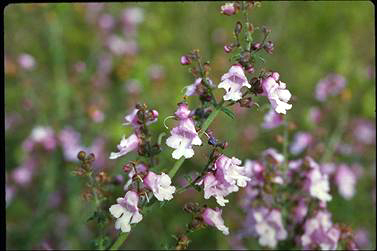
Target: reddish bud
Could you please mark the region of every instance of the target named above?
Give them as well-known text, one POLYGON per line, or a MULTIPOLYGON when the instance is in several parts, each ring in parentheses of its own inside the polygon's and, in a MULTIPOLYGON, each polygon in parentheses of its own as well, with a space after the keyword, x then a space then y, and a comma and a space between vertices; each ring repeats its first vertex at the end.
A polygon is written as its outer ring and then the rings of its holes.
POLYGON ((185 55, 180 58, 180 63, 183 65, 187 65, 191 64, 191 58, 185 55))

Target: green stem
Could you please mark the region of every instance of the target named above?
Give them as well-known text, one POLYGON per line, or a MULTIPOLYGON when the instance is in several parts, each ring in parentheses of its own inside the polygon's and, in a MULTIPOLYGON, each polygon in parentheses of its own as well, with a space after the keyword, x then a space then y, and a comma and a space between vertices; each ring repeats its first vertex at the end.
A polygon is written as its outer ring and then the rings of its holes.
POLYGON ((330 160, 331 157, 335 151, 337 146, 341 140, 341 138, 345 130, 348 119, 348 113, 347 106, 341 113, 339 117, 338 125, 337 126, 330 138, 325 152, 322 157, 320 163, 324 163, 330 160))
POLYGON ((118 249, 123 243, 127 238, 129 234, 129 232, 125 233, 123 232, 121 233, 120 233, 117 239, 114 243, 110 248, 109 250, 118 250, 118 249))
POLYGON ((283 147, 284 163, 283 170, 285 173, 288 169, 288 122, 287 115, 285 115, 284 118, 284 132, 283 147))

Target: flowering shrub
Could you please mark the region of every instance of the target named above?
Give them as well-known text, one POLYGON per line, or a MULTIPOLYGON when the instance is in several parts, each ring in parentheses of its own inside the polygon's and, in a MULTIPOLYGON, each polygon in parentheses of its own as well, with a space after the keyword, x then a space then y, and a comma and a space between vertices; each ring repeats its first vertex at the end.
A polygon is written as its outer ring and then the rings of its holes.
MULTIPOLYGON (((76 197, 71 201, 84 201, 90 216, 76 212, 82 224, 86 219, 92 233, 80 233, 93 239, 92 246, 100 250, 107 249, 116 250, 127 246, 132 237, 146 229, 153 217, 161 225, 174 224, 157 235, 165 248, 180 250, 200 245, 194 234, 206 232, 217 233, 222 237, 227 236, 228 246, 234 249, 294 249, 312 250, 361 249, 369 245, 368 233, 349 224, 343 224, 331 203, 336 199, 352 201, 365 174, 364 164, 375 165, 372 158, 358 157, 373 154, 371 146, 375 146, 375 123, 359 117, 350 119, 351 94, 345 77, 333 72, 319 81, 315 89, 308 93, 318 102, 307 111, 307 117, 292 117, 291 113, 298 107, 297 83, 290 83, 288 74, 282 70, 270 69, 265 58, 280 52, 279 43, 271 41, 274 32, 265 26, 258 27, 249 20, 249 14, 259 11, 260 3, 252 1, 220 3, 217 15, 222 16, 224 23, 237 19, 233 31, 233 41, 229 43, 222 39, 214 39, 230 61, 217 65, 209 62, 197 48, 176 57, 176 64, 188 70, 192 80, 180 92, 164 90, 163 79, 171 73, 159 65, 152 65, 146 73, 159 92, 153 98, 161 98, 168 94, 177 98, 177 106, 162 105, 150 99, 145 103, 139 101, 144 84, 130 77, 121 89, 131 96, 126 105, 131 108, 117 125, 111 128, 103 127, 104 121, 117 120, 106 112, 106 86, 117 76, 121 79, 140 66, 137 57, 144 47, 138 44, 138 28, 147 15, 137 7, 124 9, 119 20, 103 11, 103 4, 85 4, 86 21, 98 29, 102 51, 90 81, 94 97, 88 101, 87 115, 91 122, 84 130, 92 126, 108 132, 118 140, 111 143, 111 150, 106 149, 107 141, 102 135, 90 140, 67 123, 60 128, 43 124, 34 127, 22 144, 23 163, 6 176, 6 208, 10 205, 16 194, 28 189, 46 162, 43 157, 47 153, 63 160, 65 165, 75 167, 69 172, 77 178, 72 182, 85 182, 85 188, 74 187, 80 192, 81 200, 76 197), (172 223, 173 215, 159 219, 158 212, 176 206, 183 210, 180 220, 172 223), (244 117, 253 117, 256 113, 264 117, 262 122, 255 118, 244 127, 244 117), (336 118, 335 127, 328 130, 322 125, 331 121, 336 118), (238 127, 227 128, 220 124, 234 121, 238 127), (271 134, 281 149, 270 142, 271 134), (258 136, 263 141, 260 145, 254 140, 258 136), (201 166, 193 173, 191 166, 201 166), (238 152, 241 146, 248 155, 238 152), (310 126, 302 126, 305 118, 310 126), (170 111, 166 115, 163 108, 170 111)), ((16 59, 25 74, 38 70, 42 63, 31 55, 23 53, 16 59)), ((45 199, 48 209, 63 205, 64 192, 56 191, 45 199)), ((74 76, 78 77, 91 66, 79 60, 73 67, 74 76)), ((7 115, 6 130, 10 130, 22 118, 7 115)), ((57 219, 58 229, 68 229, 70 221, 60 215, 57 219)), ((70 106, 63 105, 57 112, 63 116, 70 106)), ((375 180, 372 190, 375 206, 375 180)), ((7 74, 13 74, 8 62, 7 74)), ((67 93, 61 85, 58 93, 67 93)), ((46 249, 50 248, 48 242, 41 244, 46 249)), ((32 109, 26 102, 25 109, 32 109)), ((79 210, 71 205, 71 211, 79 210)))

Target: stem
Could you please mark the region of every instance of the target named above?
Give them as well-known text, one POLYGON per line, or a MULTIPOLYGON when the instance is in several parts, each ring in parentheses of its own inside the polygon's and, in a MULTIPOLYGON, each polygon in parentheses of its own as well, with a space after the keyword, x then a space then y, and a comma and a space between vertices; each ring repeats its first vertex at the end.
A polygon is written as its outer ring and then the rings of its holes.
MULTIPOLYGON (((221 110, 224 100, 222 100, 217 106, 216 108, 209 116, 204 122, 202 127, 198 134, 200 135, 198 136, 202 136, 207 129, 221 110)), ((118 237, 116 241, 114 243, 110 248, 110 250, 116 250, 124 243, 128 236, 128 233, 121 233, 118 237)), ((183 163, 185 159, 183 156, 182 158, 177 161, 176 162, 173 167, 168 173, 169 177, 173 178, 183 163)), ((144 216, 151 211, 155 207, 156 203, 154 203, 158 200, 155 200, 151 202, 149 206, 144 209, 143 212, 144 216)))
POLYGON ((129 234, 129 232, 125 233, 123 232, 121 233, 120 233, 117 239, 114 243, 110 248, 109 250, 118 250, 118 249, 123 243, 127 238, 129 234))
POLYGON ((284 162, 283 171, 286 172, 288 168, 288 150, 287 152, 288 146, 288 122, 287 115, 285 115, 284 118, 284 131, 283 148, 284 162))
POLYGON ((338 124, 335 130, 331 136, 327 145, 326 150, 320 162, 323 163, 327 162, 331 157, 335 151, 337 146, 341 140, 341 137, 345 130, 348 119, 348 112, 347 108, 345 108, 340 115, 338 122, 338 124))

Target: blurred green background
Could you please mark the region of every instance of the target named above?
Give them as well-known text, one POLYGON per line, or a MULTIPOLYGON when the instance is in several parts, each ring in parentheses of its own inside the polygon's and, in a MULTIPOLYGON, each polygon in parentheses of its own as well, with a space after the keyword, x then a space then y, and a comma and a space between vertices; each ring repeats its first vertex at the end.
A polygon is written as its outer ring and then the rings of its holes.
MULTIPOLYGON (((91 241, 96 234, 95 225, 86 221, 93 211, 93 203, 84 201, 80 195, 85 185, 83 180, 70 174, 77 163, 65 159, 60 144, 51 152, 43 150, 33 151, 38 163, 31 183, 25 187, 14 184, 9 174, 28 158, 21 145, 36 126, 50 126, 57 135, 63 128, 70 127, 80 133, 82 145, 88 147, 100 136, 104 141, 102 168, 112 174, 122 174, 121 165, 136 157, 135 152, 111 162, 108 157, 115 149, 122 135, 130 135, 131 129, 122 126, 123 117, 139 102, 159 111, 159 121, 150 127, 155 134, 166 131, 162 123, 164 118, 172 114, 183 97, 182 87, 195 82, 187 67, 179 65, 179 57, 195 48, 199 49, 203 58, 211 63, 210 77, 216 85, 231 65, 222 47, 232 42, 234 25, 241 16, 224 16, 219 13, 222 2, 200 2, 142 3, 71 4, 12 4, 5 7, 5 51, 6 181, 14 193, 6 207, 6 227, 7 249, 45 248, 49 246, 55 249, 89 249, 94 245, 91 241), (115 35, 128 41, 126 52, 116 55, 117 48, 109 49, 108 38, 115 35), (31 70, 21 66, 19 56, 24 53, 31 54, 36 63, 31 70), (132 26, 124 20, 124 10, 136 7, 140 9, 132 26), (60 198, 54 205, 51 201, 56 197, 60 198)), ((273 31, 269 38, 275 45, 274 55, 265 55, 265 67, 278 72, 292 94, 293 109, 288 112, 288 120, 294 122, 298 130, 310 131, 317 128, 306 119, 311 106, 325 106, 314 99, 315 85, 330 72, 345 76, 350 95, 350 117, 369 119, 375 124, 375 62, 374 5, 367 1, 276 2, 268 1, 250 12, 250 19, 255 27, 265 25, 273 31)), ((376 222, 375 213, 375 142, 361 155, 334 158, 335 162, 361 163, 365 175, 358 181, 356 197, 347 202, 332 189, 335 198, 328 204, 335 222, 340 222, 369 231, 370 247, 375 247, 376 222), (374 188, 374 203, 371 197, 374 188)), ((235 109, 237 120, 231 120, 223 114, 216 119, 212 126, 218 137, 231 143, 226 154, 243 159, 256 159, 265 148, 274 147, 281 151, 282 146, 274 139, 283 132, 282 128, 269 131, 259 129, 266 111, 235 109)), ((125 249, 144 249, 163 248, 166 243, 174 242, 171 235, 183 230, 191 218, 181 209, 186 201, 203 201, 201 193, 187 193, 144 218, 142 222, 133 228, 126 245, 125 249)), ((227 238, 214 228, 193 233, 190 249, 223 249, 231 248, 227 238)), ((239 228, 244 215, 236 206, 236 196, 231 196, 231 203, 224 209, 223 216, 231 232, 239 228)), ((207 154, 204 150, 185 162, 178 174, 183 174, 201 170, 207 154)), ((343 105, 336 102, 329 105, 332 116, 321 125, 325 130, 324 142, 337 124, 337 110, 343 105)), ((174 163, 170 149, 165 146, 160 158, 160 170, 169 170, 174 163)), ((115 235, 112 221, 107 230, 112 239, 115 235)), ((189 97, 190 108, 198 103, 194 97, 189 97)), ((255 98, 261 105, 268 102, 263 98, 255 98)), ((216 96, 220 98, 224 90, 216 90, 216 96)), ((118 189, 115 197, 123 196, 122 190, 118 189)), ((207 200, 208 205, 215 206, 214 200, 207 200)), ((254 39, 261 39, 257 32, 254 39)))

